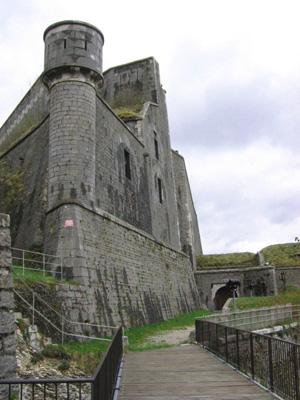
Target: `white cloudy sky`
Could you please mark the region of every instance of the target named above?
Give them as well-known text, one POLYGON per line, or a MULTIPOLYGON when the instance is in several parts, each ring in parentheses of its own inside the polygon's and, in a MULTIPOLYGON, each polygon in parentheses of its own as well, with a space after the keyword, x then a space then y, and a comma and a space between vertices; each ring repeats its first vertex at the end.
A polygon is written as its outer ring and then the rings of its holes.
POLYGON ((50 23, 65 19, 79 19, 92 23, 101 29, 105 36, 104 68, 153 55, 160 64, 162 82, 167 92, 172 145, 185 156, 199 222, 204 252, 256 251, 271 243, 292 241, 300 233, 300 2, 291 0, 150 0, 84 0, 1 0, 0 5, 0 94, 0 126, 41 72, 43 67, 43 31, 50 23))

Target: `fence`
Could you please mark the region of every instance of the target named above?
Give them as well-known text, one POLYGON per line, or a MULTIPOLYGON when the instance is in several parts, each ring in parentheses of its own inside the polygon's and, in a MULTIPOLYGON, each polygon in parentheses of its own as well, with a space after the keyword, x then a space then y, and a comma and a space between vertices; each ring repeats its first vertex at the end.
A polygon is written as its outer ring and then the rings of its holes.
POLYGON ((196 333, 196 341, 206 348, 214 353, 233 366, 286 400, 300 400, 299 389, 299 368, 300 346, 296 344, 268 336, 227 326, 214 322, 203 319, 195 321, 196 333))
POLYGON ((59 379, 55 378, 43 379, 10 379, 0 380, 0 395, 6 393, 6 397, 0 397, 9 400, 18 399, 45 400, 49 399, 62 400, 111 400, 113 397, 117 380, 118 372, 122 358, 123 352, 122 327, 120 327, 114 336, 109 347, 97 368, 94 376, 85 378, 65 378, 59 379))
POLYGON ((101 338, 97 337, 100 333, 104 336, 112 336, 118 327, 85 322, 75 321, 70 320, 64 316, 63 310, 58 311, 52 307, 38 294, 27 284, 25 280, 20 277, 23 286, 25 290, 27 299, 25 296, 19 289, 13 289, 16 298, 19 302, 19 309, 25 311, 25 315, 32 318, 30 319, 33 326, 37 318, 39 319, 39 327, 42 328, 41 323, 43 322, 44 326, 43 333, 49 333, 51 337, 64 342, 65 337, 72 337, 86 339, 93 339, 105 341, 110 341, 110 339, 101 338), (89 335, 81 333, 83 332, 88 332, 89 335))
POLYGON ((60 256, 53 255, 21 249, 12 247, 11 249, 12 255, 12 260, 14 267, 22 271, 23 276, 25 274, 25 270, 40 271, 44 276, 50 274, 56 274, 54 275, 62 280, 64 275, 63 266, 63 258, 60 256))

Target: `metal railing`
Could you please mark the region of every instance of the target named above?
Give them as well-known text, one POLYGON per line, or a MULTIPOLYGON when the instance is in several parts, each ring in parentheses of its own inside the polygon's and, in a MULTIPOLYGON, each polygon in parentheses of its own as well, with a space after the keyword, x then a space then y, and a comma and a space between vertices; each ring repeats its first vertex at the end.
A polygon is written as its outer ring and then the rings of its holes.
POLYGON ((209 350, 251 378, 280 396, 287 400, 300 400, 299 389, 300 345, 269 336, 227 326, 214 322, 201 319, 195 321, 196 335, 196 341, 209 350))
POLYGON ((21 270, 23 275, 25 274, 25 270, 40 271, 43 275, 43 276, 56 274, 54 275, 62 280, 64 275, 63 266, 63 256, 52 255, 44 253, 31 251, 13 247, 11 249, 12 256, 12 260, 14 267, 21 270))
POLYGON ((10 379, 0 380, 0 391, 1 399, 9 400, 18 399, 45 400, 49 399, 62 400, 109 400, 113 399, 114 394, 116 387, 117 377, 123 354, 122 326, 120 327, 113 337, 110 345, 92 377, 78 378, 21 379, 10 379))
POLYGON ((31 302, 22 295, 18 289, 13 289, 14 293, 17 297, 26 307, 26 314, 31 316, 32 325, 34 325, 36 320, 36 314, 50 326, 59 334, 62 343, 64 342, 65 336, 78 338, 110 341, 110 339, 95 337, 97 336, 79 334, 78 331, 76 334, 76 328, 79 327, 81 331, 90 329, 103 332, 109 332, 108 336, 118 328, 117 326, 102 325, 93 323, 74 321, 70 320, 63 315, 63 311, 60 312, 52 307, 38 294, 21 278, 22 283, 27 293, 31 293, 32 298, 31 302), (51 320, 51 316, 55 316, 55 321, 51 320), (28 314, 29 310, 31 314, 28 314))

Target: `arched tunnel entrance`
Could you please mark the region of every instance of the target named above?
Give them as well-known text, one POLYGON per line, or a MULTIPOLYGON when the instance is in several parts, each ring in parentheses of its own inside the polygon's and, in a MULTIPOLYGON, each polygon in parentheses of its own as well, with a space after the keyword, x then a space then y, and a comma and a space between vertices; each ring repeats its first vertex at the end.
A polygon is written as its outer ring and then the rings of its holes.
POLYGON ((221 310, 228 299, 233 297, 233 292, 235 292, 235 296, 238 297, 238 293, 237 289, 240 285, 241 284, 237 281, 233 281, 229 280, 225 285, 221 287, 216 291, 214 299, 215 309, 217 310, 221 310))
POLYGON ((227 286, 223 286, 217 291, 214 298, 215 308, 216 310, 220 310, 224 307, 223 306, 227 300, 227 299, 232 297, 232 289, 231 289, 227 286))

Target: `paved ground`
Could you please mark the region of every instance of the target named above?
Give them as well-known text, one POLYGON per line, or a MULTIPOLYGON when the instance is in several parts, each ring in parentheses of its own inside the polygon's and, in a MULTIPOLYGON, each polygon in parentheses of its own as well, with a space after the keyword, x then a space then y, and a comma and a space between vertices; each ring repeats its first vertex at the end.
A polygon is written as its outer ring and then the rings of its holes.
POLYGON ((274 397, 244 377, 200 347, 195 345, 187 345, 152 351, 126 353, 121 385, 120 400, 202 400, 262 400, 273 399, 274 397))

